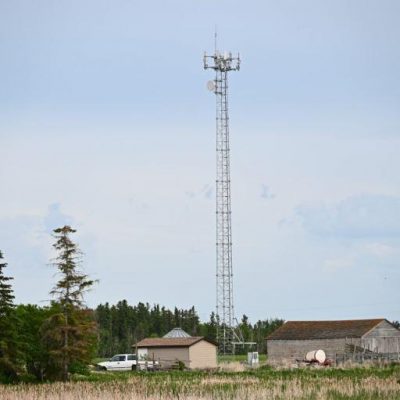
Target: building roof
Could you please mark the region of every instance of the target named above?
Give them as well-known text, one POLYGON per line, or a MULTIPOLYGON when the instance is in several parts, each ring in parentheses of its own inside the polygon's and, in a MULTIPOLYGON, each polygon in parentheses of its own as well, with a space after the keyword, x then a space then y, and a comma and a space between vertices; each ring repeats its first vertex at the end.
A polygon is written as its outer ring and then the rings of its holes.
POLYGON ((180 337, 178 338, 146 338, 138 342, 136 345, 139 348, 162 347, 189 347, 203 340, 215 345, 217 344, 203 337, 180 337))
POLYGON ((380 323, 386 319, 379 319, 351 320, 327 321, 288 321, 267 337, 267 340, 299 340, 322 339, 349 338, 359 338, 366 334, 380 323))
POLYGON ((187 337, 191 337, 189 334, 182 329, 178 327, 176 328, 174 328, 165 335, 164 334, 163 338, 176 338, 187 337))

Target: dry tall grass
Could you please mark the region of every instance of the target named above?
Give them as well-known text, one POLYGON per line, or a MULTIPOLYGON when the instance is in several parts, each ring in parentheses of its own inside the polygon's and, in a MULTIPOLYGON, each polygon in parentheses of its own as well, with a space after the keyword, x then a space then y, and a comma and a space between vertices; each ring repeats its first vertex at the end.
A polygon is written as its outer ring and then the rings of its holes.
POLYGON ((361 379, 342 378, 296 379, 287 380, 281 379, 260 379, 256 377, 228 376, 213 376, 187 380, 183 377, 178 380, 169 378, 157 381, 141 376, 132 377, 126 381, 118 381, 95 383, 84 382, 31 385, 0 386, 0 399, 5 400, 130 400, 170 400, 174 399, 203 400, 219 399, 224 400, 262 400, 266 399, 275 400, 287 400, 314 399, 318 400, 354 398, 366 400, 375 400, 379 399, 392 400, 400 398, 400 385, 395 378, 380 378, 372 377, 361 379))
POLYGON ((246 370, 246 366, 242 363, 238 361, 233 361, 235 362, 223 362, 218 365, 220 371, 227 372, 242 372, 246 370))

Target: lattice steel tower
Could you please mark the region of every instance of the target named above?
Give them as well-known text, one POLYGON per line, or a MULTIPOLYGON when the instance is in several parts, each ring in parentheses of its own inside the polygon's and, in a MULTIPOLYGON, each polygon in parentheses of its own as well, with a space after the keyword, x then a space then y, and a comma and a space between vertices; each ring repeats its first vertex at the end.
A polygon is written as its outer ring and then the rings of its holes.
POLYGON ((230 157, 229 134, 228 93, 228 72, 240 70, 240 56, 233 57, 231 53, 220 53, 215 49, 214 55, 209 56, 204 53, 204 69, 213 69, 215 73, 215 80, 208 82, 208 89, 216 94, 216 168, 217 172, 216 177, 216 311, 218 323, 217 339, 222 354, 234 352, 234 342, 244 342, 235 328, 237 324, 234 315, 233 292, 232 249, 231 202, 230 157))

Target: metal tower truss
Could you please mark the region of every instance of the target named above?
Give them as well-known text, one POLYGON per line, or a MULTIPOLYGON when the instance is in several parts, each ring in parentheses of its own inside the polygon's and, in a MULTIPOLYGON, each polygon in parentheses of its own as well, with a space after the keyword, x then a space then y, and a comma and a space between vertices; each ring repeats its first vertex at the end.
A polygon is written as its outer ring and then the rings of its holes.
POLYGON ((208 81, 208 89, 216 94, 216 218, 216 311, 218 324, 217 337, 221 354, 232 353, 236 344, 243 343, 243 339, 238 329, 234 314, 233 291, 232 248, 231 202, 230 157, 229 134, 228 93, 228 72, 240 70, 240 56, 233 57, 231 53, 220 54, 216 49, 214 55, 209 56, 204 53, 204 69, 213 69, 215 73, 215 81, 208 81))

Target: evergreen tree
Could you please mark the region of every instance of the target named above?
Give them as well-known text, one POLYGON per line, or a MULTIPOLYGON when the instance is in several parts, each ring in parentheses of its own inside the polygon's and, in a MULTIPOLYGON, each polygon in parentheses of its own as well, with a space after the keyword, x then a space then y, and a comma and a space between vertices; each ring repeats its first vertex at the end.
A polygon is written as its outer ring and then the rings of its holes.
POLYGON ((14 314, 14 293, 10 281, 14 278, 5 276, 3 270, 8 266, 4 261, 2 252, 0 250, 0 374, 5 376, 6 379, 12 380, 16 380, 17 376, 15 370, 15 366, 17 362, 17 358, 18 352, 17 347, 17 335, 15 323, 16 322, 14 314))
POLYGON ((249 342, 253 341, 252 328, 251 324, 249 322, 247 315, 243 314, 241 322, 239 325, 239 328, 243 336, 243 338, 245 342, 249 342))
POLYGON ((4 272, 3 270, 7 267, 7 263, 4 262, 2 251, 0 249, 0 317, 7 315, 10 310, 15 306, 13 302, 15 297, 13 293, 12 285, 8 282, 14 279, 13 278, 4 276, 4 272))
POLYGON ((210 318, 209 322, 203 323, 199 325, 200 333, 200 335, 214 341, 216 340, 217 332, 217 323, 216 316, 214 312, 212 312, 210 316, 210 318))
POLYGON ((96 312, 96 319, 99 329, 99 334, 98 355, 101 357, 105 357, 109 356, 114 352, 113 346, 112 325, 113 323, 111 315, 110 308, 108 302, 104 306, 101 304, 97 307, 96 312))
POLYGON ((59 270, 60 278, 50 293, 56 298, 54 304, 56 311, 46 322, 43 326, 43 337, 50 356, 48 374, 66 381, 73 368, 86 366, 91 360, 96 342, 96 326, 91 312, 84 308, 84 293, 91 288, 94 282, 78 269, 81 261, 81 253, 76 244, 70 238, 70 234, 77 232, 68 225, 53 231, 56 240, 53 246, 58 254, 53 265, 59 270))

